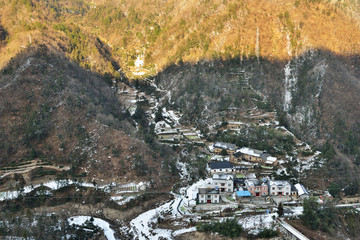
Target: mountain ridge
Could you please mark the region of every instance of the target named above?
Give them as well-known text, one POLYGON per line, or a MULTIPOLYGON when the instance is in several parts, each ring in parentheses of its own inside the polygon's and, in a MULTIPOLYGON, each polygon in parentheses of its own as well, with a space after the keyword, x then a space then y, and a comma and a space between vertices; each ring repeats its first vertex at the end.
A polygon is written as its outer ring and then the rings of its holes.
POLYGON ((65 53, 83 66, 103 73, 107 72, 119 77, 116 72, 119 66, 131 77, 144 77, 144 73, 136 76, 131 73, 144 72, 146 77, 174 63, 216 59, 228 59, 236 57, 247 58, 251 56, 288 60, 310 49, 322 49, 345 55, 360 53, 358 17, 350 14, 357 7, 356 3, 297 0, 291 1, 278 0, 274 1, 233 1, 213 0, 192 2, 186 1, 169 1, 162 3, 148 0, 119 2, 110 0, 104 1, 53 1, 29 1, 0 2, 2 7, 1 21, 9 36, 6 46, 0 50, 3 57, 2 66, 19 51, 20 45, 42 43, 65 53), (144 62, 143 71, 133 64, 140 56, 144 62))

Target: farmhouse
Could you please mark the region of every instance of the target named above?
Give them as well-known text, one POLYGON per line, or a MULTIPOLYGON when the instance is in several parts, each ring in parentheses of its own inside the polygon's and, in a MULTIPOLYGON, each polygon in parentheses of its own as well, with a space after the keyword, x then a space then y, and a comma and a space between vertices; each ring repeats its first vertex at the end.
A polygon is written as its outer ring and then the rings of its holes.
POLYGON ((257 163, 262 163, 264 162, 261 156, 264 152, 259 150, 254 149, 246 147, 244 147, 239 150, 239 151, 242 155, 242 159, 246 160, 250 162, 257 163))
POLYGON ((233 177, 232 175, 224 174, 214 174, 212 178, 212 182, 214 186, 219 188, 220 192, 228 192, 232 193, 234 188, 234 182, 233 177))
POLYGON ((198 199, 199 203, 219 203, 220 201, 220 196, 219 189, 213 188, 199 188, 198 190, 198 194, 199 198, 198 199))
POLYGON ((291 194, 291 184, 287 181, 274 180, 270 180, 268 181, 269 189, 269 194, 273 196, 290 196, 291 194))
POLYGON ((236 145, 234 144, 219 142, 215 142, 214 147, 213 145, 214 149, 214 153, 216 154, 220 154, 224 149, 227 153, 227 154, 231 154, 235 153, 236 147, 236 145))
POLYGON ((238 163, 242 161, 242 153, 240 151, 236 151, 235 153, 230 155, 229 161, 233 163, 238 163))
POLYGON ((237 121, 228 121, 227 128, 232 130, 236 130, 241 129, 242 126, 245 125, 243 122, 237 121))
POLYGON ((246 147, 243 147, 230 156, 230 162, 238 163, 239 162, 243 160, 249 161, 249 162, 261 164, 269 166, 277 165, 278 161, 276 157, 273 157, 269 154, 264 151, 262 151, 246 147))
POLYGON ((248 190, 251 194, 253 196, 259 197, 262 196, 267 196, 268 194, 268 185, 265 183, 255 179, 256 180, 247 180, 245 181, 245 185, 248 190))
POLYGON ((233 172, 233 164, 227 161, 214 161, 209 163, 210 167, 210 172, 214 174, 215 173, 229 173, 233 172))

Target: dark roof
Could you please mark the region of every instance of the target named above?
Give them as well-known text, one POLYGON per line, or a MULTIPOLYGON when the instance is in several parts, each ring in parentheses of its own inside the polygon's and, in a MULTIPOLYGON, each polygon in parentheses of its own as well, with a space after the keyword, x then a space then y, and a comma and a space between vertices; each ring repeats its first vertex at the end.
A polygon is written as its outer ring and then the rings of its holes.
POLYGON ((238 170, 248 170, 248 168, 244 166, 235 166, 235 169, 238 170))
POLYGON ((243 178, 234 178, 234 184, 239 184, 243 185, 245 183, 245 179, 243 178))
POLYGON ((233 155, 234 157, 239 158, 243 155, 242 154, 241 152, 235 152, 233 155))
POLYGON ((215 162, 210 162, 210 168, 213 169, 220 169, 229 168, 233 168, 233 166, 230 162, 226 161, 213 161, 215 162))
POLYGON ((297 192, 298 191, 296 187, 292 184, 291 185, 291 191, 293 192, 297 192))
POLYGON ((271 155, 265 152, 261 154, 261 158, 265 160, 267 160, 268 157, 271 157, 271 155))
POLYGON ((211 188, 199 188, 198 191, 199 194, 219 194, 219 189, 211 188))

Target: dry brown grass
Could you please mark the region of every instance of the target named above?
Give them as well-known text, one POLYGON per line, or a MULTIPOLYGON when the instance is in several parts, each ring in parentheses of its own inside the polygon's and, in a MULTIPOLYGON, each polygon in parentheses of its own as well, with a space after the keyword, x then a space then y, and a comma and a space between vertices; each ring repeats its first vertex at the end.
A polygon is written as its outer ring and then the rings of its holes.
MULTIPOLYGON (((181 0, 177 1, 137 0, 122 1, 108 0, 96 0, 92 2, 84 0, 82 8, 70 1, 63 1, 59 2, 61 8, 76 9, 83 9, 85 14, 75 14, 74 10, 61 12, 58 16, 42 1, 36 3, 36 7, 31 10, 20 6, 16 12, 10 1, 2 1, 3 6, 0 11, 1 21, 10 34, 11 39, 7 45, 0 50, 1 57, 0 68, 12 57, 16 55, 22 45, 27 44, 29 32, 34 42, 43 43, 59 49, 56 41, 66 42, 66 38, 52 28, 54 24, 59 22, 72 23, 78 24, 92 42, 98 36, 112 46, 111 51, 115 60, 126 70, 126 65, 137 56, 136 50, 146 53, 146 65, 156 64, 159 70, 170 64, 180 61, 195 62, 201 59, 228 58, 235 57, 240 55, 251 56, 255 54, 256 30, 259 26, 260 56, 272 59, 288 59, 310 48, 316 48, 328 50, 341 55, 356 54, 360 52, 360 27, 353 8, 337 7, 333 4, 323 1, 319 3, 309 3, 302 1, 296 6, 294 0, 290 1, 286 0, 239 0, 181 0), (48 28, 44 30, 26 30, 26 24, 32 24, 37 21, 42 23, 48 28), (156 22, 160 27, 160 31, 156 37, 151 40, 151 35, 156 22), (112 21, 106 25, 103 20, 110 15, 112 21)), ((108 67, 108 60, 94 51, 90 51, 89 58, 91 62, 92 69, 102 72, 111 71, 108 67)))

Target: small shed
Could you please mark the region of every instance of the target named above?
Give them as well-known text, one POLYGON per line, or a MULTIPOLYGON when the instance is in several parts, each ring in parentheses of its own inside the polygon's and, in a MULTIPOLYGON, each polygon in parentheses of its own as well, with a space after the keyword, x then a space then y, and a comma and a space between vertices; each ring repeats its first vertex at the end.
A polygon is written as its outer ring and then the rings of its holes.
POLYGON ((307 190, 302 184, 298 183, 294 185, 295 187, 298 191, 298 195, 301 199, 308 198, 309 198, 309 194, 307 190))

